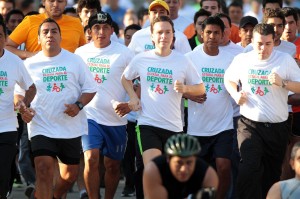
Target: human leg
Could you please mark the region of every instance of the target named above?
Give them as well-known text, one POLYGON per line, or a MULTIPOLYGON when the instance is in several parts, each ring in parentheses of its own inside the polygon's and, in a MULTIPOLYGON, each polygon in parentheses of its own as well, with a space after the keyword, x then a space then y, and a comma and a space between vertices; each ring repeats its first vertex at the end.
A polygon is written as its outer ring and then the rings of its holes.
POLYGON ((14 163, 15 155, 16 151, 17 133, 18 132, 6 132, 4 133, 0 133, 0 183, 0 198, 6 198, 6 196, 9 190, 9 183, 11 176, 11 171, 10 173, 12 163, 14 163))
POLYGON ((217 198, 221 199, 225 198, 228 193, 231 181, 231 163, 233 140, 233 135, 234 131, 231 129, 222 132, 216 135, 216 139, 214 141, 214 154, 213 156, 215 160, 216 164, 216 168, 219 179, 219 185, 217 194, 217 198))
POLYGON ((94 199, 99 199, 100 197, 100 184, 99 165, 99 158, 100 152, 99 154, 99 149, 92 149, 84 152, 84 159, 85 163, 84 174, 84 180, 89 198, 94 199))
POLYGON ((53 182, 54 170, 55 158, 50 156, 36 156, 34 159, 35 166, 36 172, 36 180, 35 193, 35 197, 39 199, 48 199, 53 197, 53 182))
POLYGON ((135 156, 136 158, 135 152, 136 138, 135 133, 135 129, 136 123, 132 122, 128 122, 127 127, 127 137, 128 137, 126 150, 125 153, 124 158, 122 161, 122 167, 124 172, 125 178, 125 185, 124 189, 122 193, 122 196, 134 196, 135 189, 134 186, 134 182, 135 162, 135 156))
POLYGON ((262 161, 263 153, 263 146, 264 144, 257 132, 256 126, 249 120, 247 118, 241 117, 238 123, 238 141, 241 157, 241 161, 239 165, 239 168, 237 182, 237 197, 245 199, 254 199, 252 198, 261 199, 262 197, 262 191, 261 187, 262 183, 262 177, 264 170, 262 161))
POLYGON ((107 157, 104 157, 104 165, 106 169, 105 176, 105 199, 113 199, 119 182, 120 176, 120 165, 121 161, 119 160, 114 160, 107 157))
POLYGON ((35 182, 35 171, 33 167, 32 162, 30 158, 30 152, 28 136, 27 125, 25 124, 24 124, 23 131, 20 141, 19 163, 20 170, 23 177, 24 178, 27 185, 34 184, 35 182))
POLYGON ((79 168, 79 164, 69 165, 63 163, 59 163, 59 166, 60 176, 58 176, 54 189, 54 195, 53 193, 54 198, 60 198, 64 195, 63 194, 67 193, 70 188, 71 188, 73 184, 76 180, 78 176, 79 168))

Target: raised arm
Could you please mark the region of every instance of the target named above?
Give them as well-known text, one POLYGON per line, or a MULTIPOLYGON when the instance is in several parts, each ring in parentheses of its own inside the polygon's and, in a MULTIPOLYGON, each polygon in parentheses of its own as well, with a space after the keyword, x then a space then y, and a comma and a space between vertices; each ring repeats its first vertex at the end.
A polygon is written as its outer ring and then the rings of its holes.
POLYGON ((6 46, 5 48, 11 52, 18 56, 22 59, 25 59, 31 57, 37 53, 35 51, 35 53, 27 51, 17 49, 19 45, 13 41, 8 37, 7 40, 6 46))

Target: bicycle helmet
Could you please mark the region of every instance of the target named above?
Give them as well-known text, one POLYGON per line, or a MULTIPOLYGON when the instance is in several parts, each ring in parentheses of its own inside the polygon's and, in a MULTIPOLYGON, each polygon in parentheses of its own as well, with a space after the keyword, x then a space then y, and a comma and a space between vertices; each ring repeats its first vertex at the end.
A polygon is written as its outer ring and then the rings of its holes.
POLYGON ((165 153, 168 155, 175 156, 186 157, 195 155, 199 153, 201 149, 200 145, 198 141, 195 137, 185 134, 179 134, 171 136, 166 142, 165 147, 165 153))

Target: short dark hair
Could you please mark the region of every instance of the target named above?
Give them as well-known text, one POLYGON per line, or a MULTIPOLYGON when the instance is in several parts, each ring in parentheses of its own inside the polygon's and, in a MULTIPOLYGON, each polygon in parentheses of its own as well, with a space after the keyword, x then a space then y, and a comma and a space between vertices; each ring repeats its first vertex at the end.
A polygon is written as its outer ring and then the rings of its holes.
POLYGON ((84 27, 84 33, 89 29, 91 28, 87 25, 84 27))
POLYGON ((24 15, 22 11, 17 9, 16 9, 9 11, 6 16, 5 22, 8 23, 9 20, 12 15, 21 15, 24 19, 24 15))
POLYGON ((300 142, 296 142, 293 147, 291 151, 291 155, 290 159, 294 159, 296 156, 297 151, 300 149, 300 142))
MULTIPOLYGON (((0 20, 0 26, 4 27, 3 28, 4 35, 6 38, 7 34, 7 29, 4 21, 2 17, 2 20, 0 20)), ((1 16, 2 16, 2 15, 1 14, 1 16)))
POLYGON ((201 9, 195 13, 194 18, 194 24, 196 24, 197 20, 200 16, 207 16, 207 17, 211 16, 211 13, 209 11, 202 9, 201 9))
POLYGON ((76 14, 77 14, 77 13, 75 9, 76 8, 70 7, 66 7, 63 12, 63 14, 71 13, 76 14))
POLYGON ((120 29, 118 25, 115 21, 112 21, 111 27, 112 27, 116 35, 119 37, 120 31, 120 29))
POLYGON ((283 1, 281 0, 263 0, 262 3, 263 8, 267 7, 266 6, 266 4, 271 3, 278 3, 281 9, 283 5, 283 1))
POLYGON ((54 19, 48 18, 44 20, 39 26, 38 30, 38 34, 39 36, 41 32, 41 28, 44 23, 53 23, 57 25, 59 32, 60 36, 61 35, 61 31, 60 27, 54 19))
POLYGON ((28 16, 36 15, 41 14, 39 12, 35 11, 32 11, 28 12, 25 16, 25 17, 28 16))
POLYGON ((155 18, 151 24, 150 29, 152 34, 153 32, 153 28, 155 24, 155 23, 162 22, 169 22, 171 24, 172 28, 172 32, 175 33, 174 24, 171 19, 167 16, 159 16, 155 18))
POLYGON ((281 10, 271 9, 269 10, 267 10, 264 15, 263 22, 264 23, 266 23, 269 18, 280 18, 282 21, 284 26, 286 22, 285 21, 285 17, 282 11, 281 10))
POLYGON ((143 20, 143 18, 144 16, 149 14, 148 9, 142 7, 142 8, 139 9, 137 13, 138 20, 143 20))
POLYGON ((142 27, 136 24, 132 24, 128 26, 127 26, 124 31, 124 33, 125 35, 127 31, 132 29, 136 30, 140 30, 141 28, 142 27))
POLYGON ((238 7, 242 9, 243 11, 243 6, 240 2, 236 1, 234 1, 228 6, 228 10, 230 7, 238 7))
POLYGON ((98 13, 99 12, 101 11, 101 5, 99 0, 79 0, 78 2, 77 9, 77 13, 81 12, 83 8, 92 9, 96 8, 98 13))
POLYGON ((253 36, 255 32, 259 33, 261 35, 266 36, 271 34, 274 40, 275 34, 274 27, 272 25, 264 23, 260 23, 256 25, 253 30, 253 36))
MULTIPOLYGON (((222 18, 226 18, 228 21, 230 28, 231 26, 231 21, 230 17, 226 14, 222 13, 216 13, 218 14, 214 14, 221 19, 222 18)), ((224 25, 225 25, 225 24, 224 23, 224 25)))
POLYGON ((202 27, 202 31, 204 31, 204 29, 205 29, 207 25, 216 25, 220 27, 222 32, 223 33, 225 29, 225 26, 222 20, 218 16, 214 15, 215 16, 211 16, 206 19, 202 24, 201 29, 202 27))
POLYGON ((296 10, 297 9, 295 9, 291 7, 284 7, 283 9, 282 7, 282 12, 285 17, 293 16, 293 17, 297 24, 298 17, 298 14, 296 10))
POLYGON ((203 2, 206 1, 216 1, 218 4, 218 8, 221 8, 221 4, 220 0, 201 0, 200 2, 200 6, 202 9, 203 2))

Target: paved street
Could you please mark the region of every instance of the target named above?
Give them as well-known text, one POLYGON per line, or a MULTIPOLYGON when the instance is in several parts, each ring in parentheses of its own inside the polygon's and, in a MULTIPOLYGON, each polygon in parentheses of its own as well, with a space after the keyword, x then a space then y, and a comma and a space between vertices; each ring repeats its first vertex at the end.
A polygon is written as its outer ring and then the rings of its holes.
MULTIPOLYGON (((15 183, 13 190, 12 196, 11 199, 26 199, 26 195, 25 197, 24 193, 26 186, 24 185, 18 186, 17 187, 15 183)), ((136 197, 121 197, 121 192, 123 191, 124 185, 124 180, 121 180, 118 187, 117 191, 115 195, 115 199, 132 199, 136 197)), ((68 193, 67 199, 79 199, 79 194, 76 184, 74 187, 74 191, 70 193, 68 193)), ((104 188, 101 188, 101 194, 103 197, 104 193, 104 188)))

